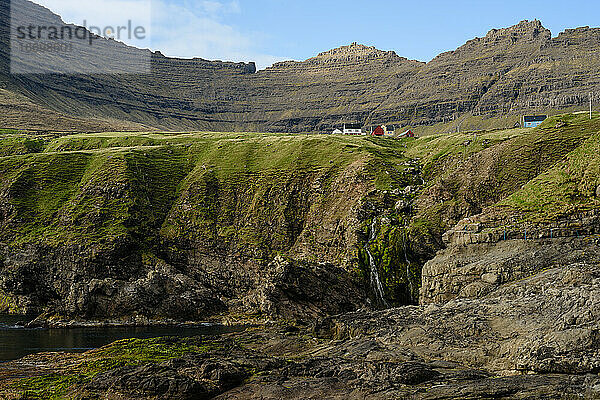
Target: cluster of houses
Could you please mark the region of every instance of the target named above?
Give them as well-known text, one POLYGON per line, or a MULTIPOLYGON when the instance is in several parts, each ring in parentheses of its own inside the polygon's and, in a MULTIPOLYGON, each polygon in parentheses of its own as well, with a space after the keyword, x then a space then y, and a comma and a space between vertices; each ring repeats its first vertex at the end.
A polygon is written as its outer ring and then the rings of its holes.
POLYGON ((364 128, 361 124, 347 123, 343 125, 342 129, 337 128, 331 133, 334 134, 353 135, 372 136, 377 136, 381 137, 385 136, 392 137, 415 137, 415 134, 410 130, 403 131, 400 135, 396 135, 396 128, 392 125, 377 125, 364 128))
MULTIPOLYGON (((376 125, 364 127, 361 123, 345 123, 340 127, 336 127, 331 134, 364 136, 391 137, 399 137, 397 138, 408 137, 412 138, 416 137, 413 131, 409 129, 397 134, 397 130, 394 125, 376 125)), ((548 117, 547 115, 524 115, 520 121, 514 126, 529 127, 536 127, 543 123, 548 117)))

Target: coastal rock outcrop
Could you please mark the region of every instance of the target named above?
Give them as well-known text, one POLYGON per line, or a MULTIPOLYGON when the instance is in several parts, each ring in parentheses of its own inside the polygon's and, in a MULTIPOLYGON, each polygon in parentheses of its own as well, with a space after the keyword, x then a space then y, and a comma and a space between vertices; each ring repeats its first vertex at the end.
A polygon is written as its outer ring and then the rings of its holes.
POLYGON ((360 256, 368 220, 386 207, 393 208, 396 196, 375 188, 380 178, 396 192, 417 180, 413 174, 400 172, 396 166, 406 162, 396 141, 374 142, 351 138, 312 137, 275 135, 141 135, 123 133, 96 136, 96 141, 89 136, 65 136, 51 139, 34 152, 2 157, 3 185, 0 191, 1 256, 0 269, 0 311, 43 314, 42 321, 118 321, 129 324, 150 323, 158 320, 195 321, 239 315, 310 320, 321 316, 351 311, 370 306, 369 265, 363 265, 360 256))
POLYGON ((549 269, 517 282, 504 285, 483 298, 453 300, 442 306, 411 306, 375 312, 361 311, 325 318, 308 331, 301 327, 279 324, 256 327, 218 337, 176 338, 119 341, 103 348, 82 354, 40 354, 4 364, 0 370, 0 395, 17 397, 33 386, 40 393, 89 398, 99 396, 110 399, 197 398, 239 399, 253 398, 276 399, 360 398, 387 399, 472 399, 487 398, 524 399, 597 398, 600 394, 600 379, 597 374, 600 367, 599 330, 600 269, 595 265, 573 264, 549 269), (64 380, 70 385, 56 385, 64 380))

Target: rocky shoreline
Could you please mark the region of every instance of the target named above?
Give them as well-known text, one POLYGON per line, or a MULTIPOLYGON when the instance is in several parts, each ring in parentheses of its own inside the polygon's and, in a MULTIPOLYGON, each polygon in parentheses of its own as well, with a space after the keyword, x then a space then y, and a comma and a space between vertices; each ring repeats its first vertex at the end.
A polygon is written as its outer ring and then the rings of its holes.
POLYGON ((505 285, 484 298, 452 300, 444 305, 409 306, 374 312, 362 311, 324 318, 307 327, 278 323, 249 327, 243 331, 210 337, 125 340, 82 354, 50 353, 33 355, 0 366, 0 395, 10 400, 30 395, 55 395, 78 399, 196 399, 200 398, 239 399, 255 398, 350 399, 479 399, 483 398, 540 399, 600 398, 600 362, 598 300, 600 296, 600 266, 574 264, 544 271, 521 281, 505 285))
POLYGON ((220 321, 208 321, 204 322, 192 321, 162 320, 150 320, 146 318, 141 318, 129 321, 125 320, 105 320, 101 321, 87 320, 46 320, 41 316, 34 319, 29 322, 22 322, 15 325, 30 328, 58 329, 73 328, 87 328, 110 327, 172 327, 191 328, 213 326, 243 326, 248 324, 232 322, 226 320, 220 321))

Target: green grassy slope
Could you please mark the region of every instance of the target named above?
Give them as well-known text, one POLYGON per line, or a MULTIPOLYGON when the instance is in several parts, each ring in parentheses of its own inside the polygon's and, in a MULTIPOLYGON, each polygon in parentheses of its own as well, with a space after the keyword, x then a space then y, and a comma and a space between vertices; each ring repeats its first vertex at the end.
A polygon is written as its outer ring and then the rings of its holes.
POLYGON ((4 212, 2 236, 4 241, 23 244, 43 239, 51 243, 86 243, 98 241, 106 242, 127 235, 135 241, 156 245, 160 240, 184 239, 189 242, 200 240, 208 243, 266 244, 275 250, 291 246, 290 239, 298 235, 302 226, 294 226, 301 213, 307 213, 316 200, 309 200, 310 188, 318 180, 324 198, 334 195, 328 187, 340 174, 353 168, 372 188, 389 189, 404 185, 402 146, 401 141, 346 137, 245 134, 154 134, 108 133, 67 136, 45 141, 42 148, 36 148, 36 153, 15 150, 16 155, 0 157, 2 207, 4 212), (270 232, 269 221, 277 221, 277 228, 270 232))
MULTIPOLYGON (((79 279, 68 271, 72 269, 88 279, 140 279, 139 275, 163 262, 187 272, 191 264, 203 266, 232 262, 239 268, 249 262, 265 267, 277 255, 307 261, 328 262, 351 271, 369 270, 359 253, 369 216, 379 207, 394 205, 393 200, 382 201, 380 193, 402 190, 416 181, 404 154, 405 140, 315 135, 189 133, 185 134, 133 133, 113 132, 27 139, 39 144, 33 153, 23 146, 0 157, 0 239, 7 254, 21 254, 31 247, 45 254, 57 254, 56 259, 33 260, 21 265, 18 276, 30 276, 32 267, 40 277, 30 290, 43 300, 64 298, 70 284, 65 279, 79 279), (55 282, 42 274, 59 264, 66 275, 55 282)), ((238 287, 250 284, 237 282, 238 287)))
POLYGON ((552 219, 561 214, 567 214, 577 208, 586 209, 597 207, 597 203, 592 197, 596 195, 595 166, 599 157, 596 147, 597 135, 600 130, 600 117, 597 113, 591 121, 588 114, 581 113, 553 116, 536 129, 515 129, 488 132, 432 135, 409 143, 406 155, 418 158, 423 165, 427 185, 416 201, 416 215, 411 221, 410 233, 414 251, 425 259, 430 257, 442 246, 441 235, 463 218, 481 213, 485 209, 496 205, 505 212, 522 215, 528 219, 552 219))
MULTIPOLYGON (((370 271, 367 253, 364 249, 374 217, 377 234, 369 249, 375 260, 388 299, 395 304, 405 304, 417 295, 421 266, 442 247, 441 235, 464 217, 476 215, 492 207, 533 219, 551 219, 580 210, 598 209, 600 117, 591 120, 582 114, 551 117, 540 128, 430 136, 419 139, 401 139, 315 135, 186 133, 182 134, 136 133, 111 133, 34 137, 7 133, 7 142, 0 146, 0 241, 9 249, 43 245, 54 250, 82 246, 94 275, 103 280, 105 266, 123 270, 128 280, 143 265, 164 261, 184 272, 200 256, 202 263, 249 260, 263 266, 277 255, 349 267, 368 284, 370 271)), ((6 300, 13 304, 12 291, 4 289, 6 300)))
POLYGON ((527 219, 551 221, 559 217, 567 216, 579 212, 600 209, 600 134, 596 134, 567 155, 566 159, 560 162, 552 168, 529 182, 522 188, 497 205, 507 212, 524 214, 527 219))

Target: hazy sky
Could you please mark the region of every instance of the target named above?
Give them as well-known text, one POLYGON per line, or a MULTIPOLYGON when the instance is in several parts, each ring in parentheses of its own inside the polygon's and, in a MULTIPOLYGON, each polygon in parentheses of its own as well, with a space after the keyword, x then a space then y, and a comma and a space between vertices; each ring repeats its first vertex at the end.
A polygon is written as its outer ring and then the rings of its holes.
POLYGON ((255 61, 261 69, 276 61, 290 59, 303 60, 329 49, 354 42, 372 45, 384 50, 393 50, 403 57, 427 61, 442 52, 455 49, 469 39, 484 36, 490 29, 510 26, 524 19, 539 19, 555 36, 564 29, 582 26, 598 26, 600 22, 600 3, 592 0, 547 1, 509 0, 452 1, 326 0, 45 0, 35 0, 63 16, 67 22, 80 23, 83 18, 97 24, 114 24, 127 19, 146 25, 151 4, 151 43, 130 43, 162 51, 167 56, 192 57, 238 61, 255 61))

